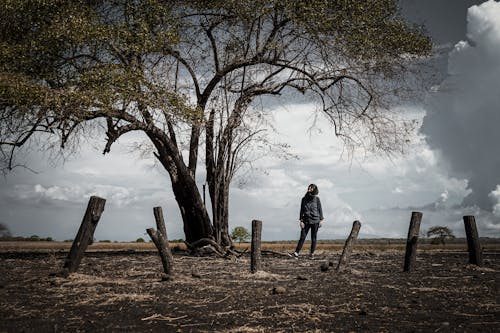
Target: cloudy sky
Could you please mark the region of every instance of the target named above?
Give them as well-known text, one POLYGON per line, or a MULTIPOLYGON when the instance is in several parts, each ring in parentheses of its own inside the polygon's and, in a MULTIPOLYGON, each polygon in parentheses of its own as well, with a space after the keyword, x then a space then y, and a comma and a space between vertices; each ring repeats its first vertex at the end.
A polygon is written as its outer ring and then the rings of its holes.
MULTIPOLYGON (((298 159, 283 160, 270 156, 258 161, 256 168, 243 187, 233 186, 230 196, 230 228, 241 225, 249 228, 251 219, 263 219, 263 238, 267 240, 296 239, 299 233, 297 218, 300 200, 310 182, 318 185, 327 223, 320 231, 320 239, 345 238, 354 220, 362 221, 360 237, 406 237, 411 211, 423 211, 422 230, 437 225, 449 226, 457 236, 464 236, 462 215, 476 215, 480 236, 500 237, 500 157, 497 146, 500 141, 500 131, 496 130, 500 120, 500 3, 495 1, 429 0, 404 0, 402 13, 413 22, 425 24, 439 51, 436 57, 438 83, 429 90, 426 98, 410 105, 401 105, 396 108, 407 117, 417 120, 420 126, 406 155, 390 159, 358 153, 349 159, 325 121, 318 121, 318 126, 311 130, 314 106, 309 104, 293 104, 283 105, 272 110, 273 139, 291 144, 291 151, 298 159)), ((133 152, 133 144, 141 137, 125 136, 106 157, 101 154, 104 142, 91 142, 82 146, 80 152, 62 163, 48 159, 34 149, 29 155, 29 164, 37 173, 19 169, 0 180, 0 222, 6 224, 14 235, 28 236, 35 234, 60 240, 74 238, 90 195, 98 195, 107 199, 106 208, 94 236, 99 240, 134 240, 145 235, 145 229, 154 225, 153 206, 163 206, 170 239, 183 238, 181 220, 165 171, 155 165, 152 159, 144 158, 133 152)), ((200 187, 204 180, 201 173, 198 178, 200 187)))

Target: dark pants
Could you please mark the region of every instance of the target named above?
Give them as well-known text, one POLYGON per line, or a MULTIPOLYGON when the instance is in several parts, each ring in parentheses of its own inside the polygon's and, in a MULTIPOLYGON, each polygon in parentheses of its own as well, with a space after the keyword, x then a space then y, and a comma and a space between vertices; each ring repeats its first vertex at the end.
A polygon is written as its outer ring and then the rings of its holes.
POLYGON ((310 254, 314 253, 316 246, 317 234, 319 227, 319 223, 309 224, 306 223, 304 228, 301 229, 301 234, 295 252, 299 253, 303 245, 309 230, 311 230, 311 249, 310 254))

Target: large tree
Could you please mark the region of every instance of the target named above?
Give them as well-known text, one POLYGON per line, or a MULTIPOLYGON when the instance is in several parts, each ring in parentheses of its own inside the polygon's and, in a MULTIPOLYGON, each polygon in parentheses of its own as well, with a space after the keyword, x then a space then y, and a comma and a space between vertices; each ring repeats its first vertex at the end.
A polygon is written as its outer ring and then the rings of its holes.
POLYGON ((260 132, 252 127, 258 118, 255 100, 268 96, 302 97, 316 103, 332 123, 333 131, 350 146, 364 145, 370 149, 388 152, 400 149, 407 138, 409 127, 390 112, 389 105, 413 86, 415 77, 410 75, 414 60, 429 53, 432 44, 419 28, 408 25, 398 15, 397 0, 358 1, 354 0, 324 1, 243 0, 179 1, 140 0, 78 1, 15 1, 1 0, 0 29, 0 149, 6 169, 14 167, 16 150, 32 141, 38 134, 64 148, 84 136, 105 134, 104 154, 109 152, 114 142, 124 134, 134 131, 142 131, 154 149, 153 154, 169 174, 173 191, 182 215, 186 240, 192 242, 204 238, 212 238, 222 245, 230 245, 228 222, 229 185, 242 159, 242 151, 260 132), (201 198, 195 179, 200 157, 204 159, 212 209, 212 221, 201 198), (199 149, 204 145, 204 156, 199 156, 199 149))

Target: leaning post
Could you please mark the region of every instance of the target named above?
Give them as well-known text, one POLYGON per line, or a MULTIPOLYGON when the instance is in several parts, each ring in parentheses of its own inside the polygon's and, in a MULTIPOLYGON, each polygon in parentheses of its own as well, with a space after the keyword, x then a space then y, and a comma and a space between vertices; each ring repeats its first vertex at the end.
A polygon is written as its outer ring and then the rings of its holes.
POLYGON ((86 211, 79 229, 73 242, 69 253, 64 263, 63 270, 63 275, 67 277, 70 274, 76 272, 83 257, 84 253, 87 248, 93 241, 93 237, 95 229, 104 209, 106 200, 96 196, 91 196, 86 211))
POLYGON ((406 248, 404 267, 404 272, 410 272, 413 267, 416 260, 416 255, 418 238, 421 220, 423 214, 420 212, 412 212, 412 214, 408 234, 406 248))
POLYGON ((474 265, 481 266, 483 265, 483 261, 482 254, 479 237, 474 216, 463 216, 467 240, 468 249, 469 257, 469 263, 474 265))
POLYGON ((162 207, 154 207, 153 210, 156 223, 157 229, 151 228, 145 229, 150 237, 158 250, 167 280, 171 279, 173 275, 173 257, 171 251, 169 247, 167 233, 162 211, 162 207))
POLYGON ((337 271, 341 271, 348 265, 353 247, 357 239, 361 225, 360 221, 357 220, 353 222, 352 230, 345 243, 342 254, 339 261, 336 269, 337 271))
POLYGON ((258 220, 252 220, 252 230, 251 253, 251 273, 255 273, 261 269, 261 239, 262 225, 262 221, 258 220))

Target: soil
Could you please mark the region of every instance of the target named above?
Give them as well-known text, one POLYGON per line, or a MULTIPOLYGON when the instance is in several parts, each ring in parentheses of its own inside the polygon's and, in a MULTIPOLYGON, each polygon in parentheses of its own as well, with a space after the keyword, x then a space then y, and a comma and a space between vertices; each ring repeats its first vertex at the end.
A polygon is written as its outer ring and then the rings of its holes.
POLYGON ((262 254, 262 270, 254 274, 250 273, 250 258, 246 255, 234 261, 216 257, 192 257, 180 251, 174 254, 176 276, 170 281, 162 281, 162 265, 156 252, 87 252, 77 273, 65 279, 51 274, 62 268, 65 252, 46 253, 22 252, 0 253, 0 332, 352 332, 497 332, 500 326, 499 285, 500 253, 484 253, 485 265, 481 267, 467 265, 467 252, 427 252, 418 254, 415 269, 409 273, 402 272, 404 253, 400 251, 354 253, 347 270, 339 273, 332 268, 326 272, 320 271, 320 265, 327 260, 338 261, 339 253, 319 253, 314 261, 303 256, 298 260, 275 254, 262 254))

